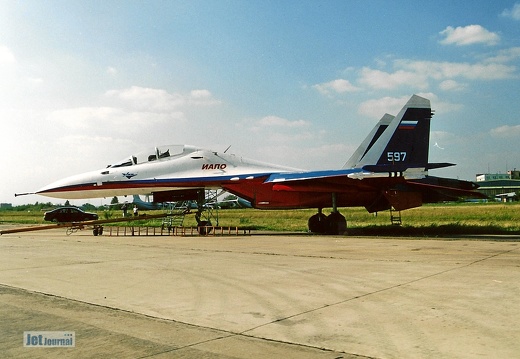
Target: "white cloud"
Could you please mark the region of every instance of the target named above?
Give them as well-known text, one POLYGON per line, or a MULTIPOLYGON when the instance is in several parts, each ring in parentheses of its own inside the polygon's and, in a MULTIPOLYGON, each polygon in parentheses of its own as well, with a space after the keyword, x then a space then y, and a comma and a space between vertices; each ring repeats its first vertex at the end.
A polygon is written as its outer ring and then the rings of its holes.
POLYGON ((281 145, 300 142, 311 142, 315 141, 315 135, 310 132, 304 131, 302 132, 293 132, 289 133, 277 132, 270 132, 266 138, 268 143, 281 145))
POLYGON ((463 27, 460 26, 455 28, 449 26, 444 30, 439 33, 439 34, 446 37, 439 43, 447 45, 454 44, 460 46, 482 43, 488 45, 495 45, 499 42, 500 38, 496 33, 491 32, 479 25, 470 25, 463 27))
MULTIPOLYGON (((381 118, 386 113, 396 116, 411 97, 407 95, 402 97, 385 97, 377 99, 372 99, 361 103, 358 108, 358 114, 372 118, 381 118)), ((463 107, 461 105, 442 101, 439 100, 436 94, 429 92, 418 92, 416 95, 429 99, 432 105, 432 109, 437 113, 444 113, 458 111, 463 107)))
POLYGON ((51 113, 48 119, 53 121, 57 121, 68 126, 78 128, 86 128, 92 125, 103 125, 105 128, 111 124, 118 126, 133 126, 138 124, 143 121, 150 122, 155 118, 157 122, 162 121, 161 116, 153 112, 132 112, 122 108, 110 107, 82 107, 57 110, 51 113))
POLYGON ((8 98, 13 98, 13 92, 16 92, 16 88, 20 88, 20 80, 24 80, 22 79, 18 72, 18 65, 16 59, 14 55, 8 47, 0 45, 0 95, 3 101, 8 98))
POLYGON ((138 110, 144 111, 163 112, 167 112, 175 110, 178 107, 186 103, 186 98, 179 94, 171 94, 162 89, 146 88, 137 86, 133 86, 122 90, 110 90, 105 93, 107 97, 117 98, 123 101, 125 105, 138 110))
POLYGON ((490 80, 510 78, 516 70, 516 66, 509 66, 504 64, 485 61, 484 62, 472 64, 468 63, 445 62, 423 61, 397 60, 394 65, 399 68, 404 68, 409 71, 420 73, 430 78, 441 81, 458 77, 475 80, 490 80))
POLYGON ((186 122, 185 115, 181 112, 174 112, 176 111, 161 113, 156 112, 136 111, 130 109, 111 107, 79 107, 54 111, 47 116, 47 121, 55 124, 55 128, 60 128, 63 132, 70 136, 83 136, 95 138, 106 137, 123 138, 136 141, 142 140, 149 141, 153 133, 162 139, 168 132, 186 122), (162 136, 157 135, 158 128, 163 131, 162 136))
POLYGON ((119 149, 121 148, 132 147, 132 141, 125 139, 108 136, 88 136, 80 134, 78 135, 68 135, 57 139, 56 144, 61 148, 68 148, 73 149, 74 156, 81 158, 84 160, 88 159, 93 163, 92 168, 99 164, 99 160, 102 158, 107 157, 107 161, 116 161, 119 159, 111 155, 115 148, 119 149))
POLYGON ((464 108, 463 104, 447 102, 445 101, 439 101, 433 100, 432 103, 433 109, 437 115, 441 115, 446 113, 450 113, 460 111, 464 108))
POLYGON ((359 82, 373 89, 393 89, 403 85, 406 85, 421 89, 426 89, 428 86, 427 77, 424 73, 416 71, 408 71, 400 69, 392 73, 366 67, 364 67, 361 71, 359 82))
POLYGON ((194 99, 204 99, 211 98, 211 92, 207 90, 194 90, 190 91, 190 97, 194 99))
POLYGON ((513 61, 519 58, 520 58, 520 47, 514 47, 512 48, 500 50, 496 56, 489 57, 483 60, 485 61, 482 62, 489 63, 505 63, 513 61))
POLYGON ((509 17, 515 20, 520 20, 520 3, 515 3, 512 9, 505 9, 502 13, 501 15, 505 17, 509 17))
POLYGON ((136 86, 120 90, 110 90, 105 93, 106 97, 111 98, 115 98, 123 101, 123 105, 139 111, 154 112, 163 113, 177 111, 180 107, 188 105, 200 106, 204 106, 220 104, 220 101, 214 99, 210 91, 206 90, 193 90, 187 95, 176 93, 170 93, 162 89, 148 88, 136 86))
MULTIPOLYGON (((247 156, 264 161, 288 165, 280 160, 280 153, 285 158, 289 157, 297 160, 303 154, 299 153, 294 156, 288 156, 290 151, 299 151, 296 149, 306 148, 308 143, 315 143, 320 137, 323 132, 313 130, 310 122, 303 120, 290 120, 272 115, 257 119, 249 119, 235 125, 239 128, 240 133, 251 133, 244 138, 251 138, 262 139, 262 145, 255 148, 250 148, 251 153, 247 156)), ((293 163, 291 166, 301 167, 300 163, 297 165, 293 163)), ((246 146, 250 144, 250 139, 246 146)))
POLYGON ((409 96, 406 96, 398 98, 390 97, 385 97, 378 99, 372 99, 361 103, 358 108, 358 113, 362 115, 367 116, 371 118, 380 118, 386 113, 397 115, 397 114, 405 103, 409 100, 409 96))
POLYGON ((520 125, 511 126, 507 125, 506 125, 491 129, 490 133, 492 137, 497 138, 503 138, 520 137, 520 125))
POLYGON ((464 89, 465 87, 466 89, 466 85, 460 83, 454 80, 448 79, 450 80, 446 80, 442 81, 439 85, 439 88, 445 91, 459 91, 464 89))
POLYGON ((109 75, 113 76, 117 75, 118 72, 116 68, 112 67, 108 67, 106 71, 109 75))
POLYGON ((388 65, 393 68, 388 71, 368 67, 364 67, 359 70, 356 82, 364 87, 354 87, 348 80, 340 79, 312 86, 322 94, 341 93, 353 90, 359 91, 363 90, 393 90, 403 87, 407 87, 421 91, 428 91, 432 85, 446 91, 455 91, 462 90, 470 86, 469 81, 491 81, 505 79, 513 79, 518 77, 517 66, 513 63, 520 58, 520 47, 513 47, 495 52, 486 56, 479 56, 475 63, 467 62, 430 61, 403 59, 397 59, 388 65))
POLYGON ((194 90, 190 91, 190 93, 188 97, 188 102, 195 105, 206 106, 217 105, 221 103, 221 101, 214 99, 212 94, 209 90, 203 89, 197 89, 199 90, 194 90))
POLYGON ((9 65, 14 64, 16 63, 16 59, 14 55, 8 47, 0 45, 0 64, 3 65, 9 65))
POLYGON ((293 121, 276 116, 266 116, 259 120, 257 124, 262 127, 276 127, 293 128, 304 127, 309 125, 308 121, 301 120, 297 120, 293 121))
POLYGON ((494 58, 501 61, 492 61, 488 59, 475 64, 467 63, 424 61, 415 61, 403 59, 393 61, 394 71, 390 72, 364 67, 360 72, 358 83, 365 85, 368 89, 385 90, 395 89, 403 86, 407 86, 423 91, 429 88, 431 81, 439 82, 439 88, 446 90, 459 90, 466 87, 455 79, 478 80, 490 80, 507 79, 515 77, 516 67, 512 65, 508 65, 504 63, 509 59, 515 59, 518 55, 520 58, 520 50, 515 50, 511 49, 511 51, 501 53, 500 58, 494 58))
POLYGON ((351 84, 348 80, 342 79, 337 79, 332 81, 315 85, 313 87, 323 94, 327 95, 332 92, 337 93, 354 92, 359 90, 359 88, 351 84))

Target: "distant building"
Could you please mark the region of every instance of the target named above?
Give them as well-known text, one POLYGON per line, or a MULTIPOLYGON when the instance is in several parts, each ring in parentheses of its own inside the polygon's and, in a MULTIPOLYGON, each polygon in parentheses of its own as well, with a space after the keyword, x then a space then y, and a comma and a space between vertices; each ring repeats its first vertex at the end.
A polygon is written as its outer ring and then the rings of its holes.
POLYGON ((476 177, 476 182, 481 182, 497 180, 506 180, 510 179, 510 175, 508 174, 504 174, 500 173, 498 174, 478 174, 476 177))
POLYGON ((495 180, 505 180, 516 179, 520 179, 520 171, 514 170, 506 172, 508 173, 488 174, 477 174, 476 177, 476 182, 490 181, 495 180))
POLYGON ((515 169, 516 170, 508 171, 509 176, 510 174, 510 179, 520 179, 520 171, 519 171, 515 169))
POLYGON ((476 181, 479 186, 478 191, 485 194, 491 199, 495 198, 497 200, 506 202, 518 199, 517 193, 520 193, 520 171, 514 170, 501 174, 476 174, 476 181))
POLYGON ((12 209, 12 204, 10 203, 0 203, 0 209, 12 209))

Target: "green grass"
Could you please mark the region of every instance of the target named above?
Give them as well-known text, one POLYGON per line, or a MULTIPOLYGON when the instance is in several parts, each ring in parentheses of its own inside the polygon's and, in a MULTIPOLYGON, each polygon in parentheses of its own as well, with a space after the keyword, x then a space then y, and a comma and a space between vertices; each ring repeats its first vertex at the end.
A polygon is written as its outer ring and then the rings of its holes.
MULTIPOLYGON (((343 208, 339 210, 347 219, 348 235, 412 235, 417 236, 426 235, 471 234, 520 234, 520 203, 455 203, 449 204, 426 205, 418 208, 402 211, 402 226, 391 225, 389 211, 381 212, 376 215, 367 213, 364 208, 343 208)), ((218 211, 219 225, 235 227, 248 227, 260 230, 299 232, 307 232, 307 219, 317 211, 312 209, 298 210, 281 210, 277 211, 249 209, 229 209, 218 211)), ((0 211, 0 224, 43 224, 43 212, 11 211, 0 211)), ((122 226, 159 226, 163 223, 160 219, 146 221, 142 220, 114 224, 122 226)), ((106 212, 98 211, 100 219, 121 217, 120 211, 106 212)), ((185 217, 184 226, 197 226, 193 213, 185 217)), ((157 214, 161 211, 147 211, 146 214, 157 214)), ((330 211, 324 210, 327 215, 330 211)))

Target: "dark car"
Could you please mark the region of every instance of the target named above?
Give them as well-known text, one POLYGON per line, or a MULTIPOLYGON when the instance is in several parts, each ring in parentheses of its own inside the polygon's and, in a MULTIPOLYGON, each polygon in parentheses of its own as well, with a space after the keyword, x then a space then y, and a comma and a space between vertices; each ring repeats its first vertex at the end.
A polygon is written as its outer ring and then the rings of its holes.
POLYGON ((44 220, 48 221, 59 222, 77 222, 91 220, 98 220, 98 215, 94 213, 86 212, 78 208, 74 207, 61 207, 44 213, 44 220))

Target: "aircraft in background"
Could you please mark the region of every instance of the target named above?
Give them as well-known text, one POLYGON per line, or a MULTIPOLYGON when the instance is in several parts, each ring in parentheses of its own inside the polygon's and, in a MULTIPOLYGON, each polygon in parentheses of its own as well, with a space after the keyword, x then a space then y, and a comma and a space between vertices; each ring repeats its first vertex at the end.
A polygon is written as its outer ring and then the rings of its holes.
POLYGON ((165 208, 165 204, 164 203, 160 203, 147 201, 143 201, 140 197, 139 195, 133 195, 133 199, 131 203, 132 204, 137 206, 139 210, 160 210, 165 208))
MULTIPOLYGON (((228 196, 223 199, 216 199, 212 201, 207 201, 203 204, 206 206, 209 206, 217 208, 252 208, 251 203, 239 197, 235 196, 228 196)), ((139 195, 133 195, 133 199, 131 203, 132 204, 137 206, 139 210, 159 210, 168 208, 171 203, 172 202, 160 203, 146 200, 142 200, 139 195)), ((179 204, 184 205, 191 209, 197 209, 198 207, 197 203, 192 201, 188 201, 188 203, 179 204)), ((219 197, 223 196, 220 193, 219 197)))
POLYGON ((284 209, 317 208, 318 212, 308 219, 309 230, 318 233, 342 233, 346 228, 346 219, 338 211, 339 207, 364 206, 369 213, 392 209, 399 211, 420 206, 425 203, 457 200, 461 198, 481 198, 486 197, 475 190, 478 186, 473 182, 429 176, 428 170, 454 165, 450 163, 428 163, 430 122, 432 113, 429 100, 413 94, 397 116, 385 115, 341 169, 331 170, 308 171, 255 161, 224 152, 213 151, 186 145, 163 146, 130 156, 103 169, 62 179, 40 189, 36 194, 63 199, 76 199, 133 195, 153 195, 153 202, 170 202, 184 200, 196 200, 198 208, 196 218, 200 225, 207 225, 200 217, 203 210, 205 190, 222 189, 246 200, 256 209, 284 209), (322 212, 323 208, 333 208, 328 217, 322 212))

